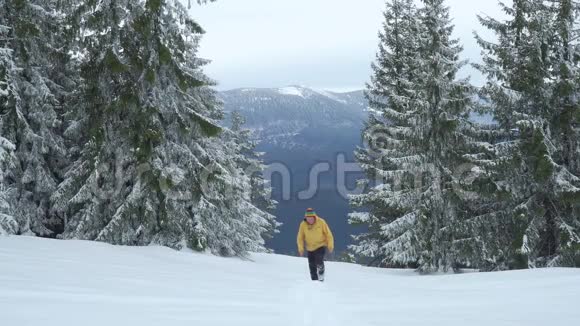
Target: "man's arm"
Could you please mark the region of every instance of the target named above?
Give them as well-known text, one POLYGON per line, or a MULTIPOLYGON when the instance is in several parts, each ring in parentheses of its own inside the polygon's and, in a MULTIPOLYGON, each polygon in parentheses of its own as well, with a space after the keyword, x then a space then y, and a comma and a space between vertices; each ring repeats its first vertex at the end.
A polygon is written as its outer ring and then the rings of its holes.
POLYGON ((304 236, 303 223, 300 223, 300 225, 297 237, 297 241, 298 251, 301 257, 304 253, 304 236))
POLYGON ((332 233, 327 223, 325 223, 324 227, 325 235, 326 233, 327 247, 328 249, 331 253, 334 249, 334 238, 332 233))

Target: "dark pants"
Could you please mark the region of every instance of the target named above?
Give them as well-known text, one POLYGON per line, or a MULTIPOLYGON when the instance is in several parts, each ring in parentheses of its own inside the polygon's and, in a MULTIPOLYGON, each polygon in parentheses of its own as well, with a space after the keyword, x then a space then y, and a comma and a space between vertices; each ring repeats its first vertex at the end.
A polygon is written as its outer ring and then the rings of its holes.
POLYGON ((324 263, 324 259, 326 248, 322 247, 314 251, 308 251, 308 259, 310 274, 312 280, 319 280, 319 275, 323 276, 325 270, 324 263))

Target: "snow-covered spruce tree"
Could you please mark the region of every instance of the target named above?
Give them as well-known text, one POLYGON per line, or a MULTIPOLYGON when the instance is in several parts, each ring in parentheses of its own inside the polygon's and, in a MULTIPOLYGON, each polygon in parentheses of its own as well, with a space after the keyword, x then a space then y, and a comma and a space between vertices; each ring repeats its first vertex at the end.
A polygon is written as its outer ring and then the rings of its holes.
POLYGON ((549 116, 551 124, 551 134, 556 145, 554 152, 556 193, 563 205, 557 213, 556 223, 559 231, 557 256, 552 265, 580 267, 580 100, 578 96, 580 92, 580 30, 576 27, 580 17, 580 4, 572 0, 560 0, 552 3, 552 9, 556 14, 556 36, 553 44, 552 65, 553 94, 550 100, 550 106, 554 112, 549 116))
POLYGON ((232 118, 232 129, 224 129, 219 138, 208 138, 203 141, 202 146, 205 151, 205 159, 209 163, 202 174, 202 185, 203 189, 199 203, 195 208, 196 237, 199 241, 199 248, 208 248, 214 253, 227 256, 234 255, 243 255, 248 251, 265 251, 264 239, 274 233, 278 225, 274 216, 267 211, 274 208, 275 203, 269 199, 270 188, 260 174, 265 169, 260 160, 256 157, 247 130, 242 129, 243 118, 234 112, 232 118))
POLYGON ((501 217, 508 220, 511 242, 510 247, 501 252, 498 258, 508 263, 507 268, 519 268, 562 265, 573 265, 576 259, 580 240, 577 208, 580 182, 578 171, 578 134, 577 121, 578 103, 575 95, 578 90, 578 56, 574 54, 576 50, 573 25, 578 13, 578 6, 568 1, 516 0, 511 7, 504 4, 504 10, 510 18, 506 21, 498 21, 492 18, 479 18, 482 24, 496 33, 498 41, 494 43, 477 38, 484 51, 484 64, 477 67, 489 77, 482 93, 491 100, 492 112, 503 129, 518 134, 515 139, 500 144, 503 154, 508 153, 506 161, 511 164, 502 166, 502 170, 496 173, 508 194, 501 206, 510 208, 511 214, 501 217))
POLYGON ((67 219, 63 237, 95 240, 118 244, 137 245, 158 244, 176 248, 187 247, 223 255, 243 255, 250 250, 263 250, 263 235, 273 230, 273 217, 251 204, 251 177, 244 175, 239 159, 240 149, 231 133, 226 130, 217 138, 220 129, 215 122, 222 119, 223 114, 214 91, 209 87, 213 83, 200 71, 205 62, 195 56, 202 28, 187 16, 187 12, 178 0, 126 0, 82 3, 75 8, 75 20, 71 25, 76 26, 79 49, 78 60, 82 70, 83 86, 79 93, 80 102, 66 134, 71 141, 80 141, 71 151, 74 162, 53 198, 59 213, 67 219))
MULTIPOLYGON (((12 234, 16 234, 19 227, 15 216, 13 207, 14 195, 14 189, 9 186, 5 180, 5 176, 6 172, 11 166, 15 160, 13 153, 15 146, 6 139, 0 136, 0 235, 12 234)), ((2 100, 0 96, 0 104, 2 100)))
POLYGON ((271 226, 267 228, 269 230, 263 235, 267 238, 271 238, 281 224, 275 221, 273 215, 277 202, 272 199, 272 189, 269 181, 264 179, 263 173, 267 167, 263 162, 262 157, 264 153, 260 153, 255 151, 257 143, 252 137, 252 131, 244 128, 246 122, 244 117, 237 111, 231 112, 231 132, 236 136, 234 137, 236 149, 234 157, 238 167, 251 177, 251 202, 261 210, 271 214, 265 215, 271 226))
MULTIPOLYGON (((131 91, 125 84, 131 81, 117 53, 129 54, 120 45, 122 29, 131 28, 129 14, 135 14, 127 9, 128 1, 89 1, 85 2, 70 2, 70 13, 68 23, 71 27, 70 37, 73 44, 75 64, 81 73, 82 82, 75 94, 77 99, 74 109, 68 116, 68 127, 65 132, 70 149, 70 156, 72 163, 66 173, 65 178, 52 197, 54 204, 54 212, 65 220, 64 238, 95 239, 127 197, 135 177, 135 171, 122 171, 124 157, 128 162, 133 158, 127 137, 121 137, 121 129, 130 129, 119 120, 125 119, 129 121, 128 111, 138 105, 128 102, 132 94, 122 94, 122 90, 131 91)), ((148 130, 138 130, 142 135, 148 130)), ((137 2, 132 3, 137 8, 137 2)))
POLYGON ((9 51, 12 58, 8 98, 2 107, 2 136, 15 146, 14 154, 15 160, 4 172, 3 186, 10 188, 15 192, 11 202, 16 227, 12 228, 11 233, 20 234, 33 234, 41 236, 54 236, 62 229, 62 220, 50 213, 50 196, 55 190, 63 175, 66 164, 66 151, 62 137, 62 100, 65 95, 65 89, 59 82, 63 79, 56 61, 65 55, 61 46, 62 36, 60 25, 61 15, 57 7, 57 1, 45 0, 5 0, 0 3, 0 20, 4 26, 2 32, 4 52, 9 51))
MULTIPOLYGON (((7 172, 13 169, 16 162, 13 152, 16 147, 4 137, 4 127, 7 110, 14 101, 17 95, 15 82, 13 81, 13 77, 17 72, 12 56, 12 49, 8 48, 10 33, 10 27, 0 24, 0 235, 9 234, 17 234, 19 226, 14 215, 13 206, 15 192, 11 181, 6 179, 7 172)), ((0 0, 0 8, 4 7, 4 0, 0 0)))
POLYGON ((369 188, 364 194, 351 196, 350 202, 353 207, 364 211, 351 213, 349 223, 354 224, 362 224, 368 227, 368 231, 354 237, 356 243, 349 248, 358 256, 366 257, 372 265, 385 266, 404 266, 416 264, 420 258, 415 245, 415 227, 419 213, 418 196, 414 190, 414 173, 421 160, 415 148, 410 145, 413 136, 412 131, 416 125, 413 116, 416 99, 414 87, 417 81, 416 70, 420 68, 416 56, 419 49, 419 34, 423 28, 420 24, 417 10, 413 0, 393 0, 388 2, 384 15, 383 29, 379 34, 380 43, 375 63, 372 64, 373 74, 367 86, 366 96, 370 106, 376 114, 371 114, 363 132, 363 138, 367 146, 356 151, 357 160, 366 175, 367 180, 361 180, 369 188))
POLYGON ((475 140, 478 130, 467 119, 473 96, 473 89, 466 80, 456 80, 456 72, 465 64, 459 60, 460 47, 457 40, 451 39, 452 28, 448 9, 441 0, 426 0, 420 9, 414 8, 412 2, 392 2, 387 9, 385 31, 381 36, 381 44, 371 83, 368 88, 371 106, 383 116, 371 119, 363 137, 376 149, 358 151, 357 158, 370 178, 378 178, 377 183, 367 194, 352 197, 353 206, 369 208, 370 213, 353 213, 350 222, 369 224, 369 232, 357 238, 358 244, 353 248, 360 254, 377 258, 379 263, 390 265, 417 265, 421 271, 447 270, 466 260, 461 256, 465 230, 460 229, 468 213, 463 197, 453 189, 459 181, 456 173, 464 164, 478 160, 470 159, 489 145, 475 140))
POLYGON ((211 83, 199 69, 205 62, 195 56, 202 29, 189 16, 179 1, 169 0, 139 0, 107 1, 84 1, 76 6, 72 26, 76 26, 75 36, 79 44, 78 58, 84 82, 78 95, 81 100, 66 133, 69 139, 78 141, 72 152, 74 161, 63 182, 53 197, 58 213, 67 218, 63 237, 104 241, 117 244, 142 245, 154 243, 179 248, 186 246, 196 247, 194 213, 200 191, 199 176, 204 167, 198 156, 202 139, 218 133, 219 128, 208 116, 214 114, 216 103, 215 93, 208 88, 211 83))
POLYGON ((449 8, 444 4, 444 0, 423 0, 423 6, 419 12, 423 28, 418 56, 421 68, 417 72, 417 86, 416 129, 413 143, 421 157, 422 180, 416 190, 420 195, 420 214, 417 219, 416 239, 419 255, 419 267, 421 271, 447 270, 458 266, 466 259, 462 256, 464 227, 463 222, 469 214, 465 204, 472 199, 464 197, 457 187, 463 180, 462 170, 467 166, 472 169, 473 157, 484 156, 489 144, 478 139, 479 133, 476 126, 469 122, 468 118, 474 96, 474 90, 467 80, 458 80, 455 75, 465 63, 459 59, 462 48, 457 40, 451 38, 453 28, 449 14, 449 8))

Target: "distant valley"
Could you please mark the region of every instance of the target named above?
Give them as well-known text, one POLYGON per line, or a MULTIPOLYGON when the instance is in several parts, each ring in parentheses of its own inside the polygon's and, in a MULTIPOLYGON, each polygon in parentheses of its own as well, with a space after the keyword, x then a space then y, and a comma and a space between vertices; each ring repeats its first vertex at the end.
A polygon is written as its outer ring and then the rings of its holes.
MULTIPOLYGON (((307 207, 314 207, 321 216, 327 219, 335 234, 337 251, 343 251, 350 242, 350 235, 358 230, 347 224, 347 215, 350 210, 348 202, 337 190, 337 159, 340 155, 348 162, 354 162, 353 152, 357 146, 361 146, 361 132, 368 115, 366 100, 362 91, 346 93, 336 93, 295 86, 280 88, 246 88, 222 92, 221 95, 226 113, 238 110, 246 119, 246 128, 252 129, 259 142, 257 150, 265 153, 265 161, 278 167, 285 166, 290 170, 291 197, 284 200, 282 178, 278 173, 273 173, 274 198, 279 202, 276 212, 279 221, 284 223, 279 233, 268 245, 278 253, 295 253, 295 239, 297 228, 307 207), (330 166, 330 171, 321 173, 318 180, 319 186, 315 196, 309 199, 299 199, 297 194, 309 188, 309 176, 311 168, 321 162, 327 162, 330 166)), ((351 172, 347 176, 347 189, 355 189, 354 181, 361 173, 351 172)))

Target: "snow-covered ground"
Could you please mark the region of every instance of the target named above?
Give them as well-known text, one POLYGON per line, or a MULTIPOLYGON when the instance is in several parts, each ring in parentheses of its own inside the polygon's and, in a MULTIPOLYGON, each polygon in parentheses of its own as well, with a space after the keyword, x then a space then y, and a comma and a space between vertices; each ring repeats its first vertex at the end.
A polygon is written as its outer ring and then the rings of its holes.
POLYGON ((577 325, 580 318, 580 269, 549 269, 496 273, 476 273, 456 275, 420 276, 408 271, 372 269, 350 264, 329 263, 326 283, 308 281, 306 259, 264 254, 254 255, 253 262, 175 251, 159 247, 118 247, 100 243, 76 241, 59 241, 25 237, 0 237, 0 326, 29 325, 56 326, 73 325, 94 326, 135 325, 141 326, 204 325, 250 326, 305 325, 330 326, 350 325, 354 326, 375 325, 468 326, 531 325, 577 325))

